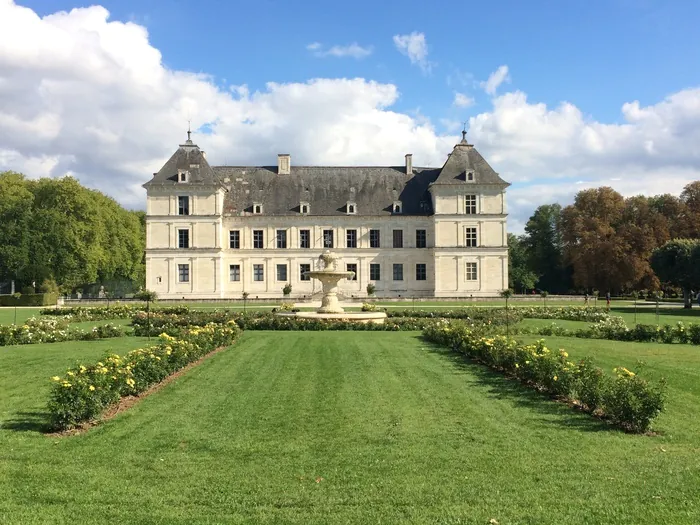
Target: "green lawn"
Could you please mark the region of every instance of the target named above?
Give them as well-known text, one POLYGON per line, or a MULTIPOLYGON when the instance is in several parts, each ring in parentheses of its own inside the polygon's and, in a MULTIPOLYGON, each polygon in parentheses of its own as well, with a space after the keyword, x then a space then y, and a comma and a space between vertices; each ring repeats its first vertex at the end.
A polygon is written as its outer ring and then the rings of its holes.
MULTIPOLYGON (((16 316, 17 324, 23 324, 29 317, 39 316, 39 311, 44 307, 18 307, 16 310, 16 316)), ((11 307, 0 307, 0 325, 13 324, 15 320, 15 308, 11 307)))
MULTIPOLYGON (((354 332, 247 332, 238 345, 211 358, 120 416, 82 436, 51 438, 36 432, 37 412, 41 412, 49 384, 46 379, 80 356, 95 357, 114 340, 95 343, 6 348, 0 351, 0 372, 4 391, 9 383, 12 396, 0 396, 0 413, 5 421, 0 431, 0 523, 42 523, 412 523, 487 524, 491 518, 505 524, 700 523, 698 497, 700 430, 699 359, 698 349, 676 345, 633 345, 600 341, 552 340, 552 345, 598 355, 605 366, 627 364, 641 354, 669 378, 672 393, 667 414, 659 420, 657 437, 626 435, 569 408, 547 400, 502 377, 424 342, 414 333, 354 332)), ((137 344, 127 337, 119 342, 137 344)))

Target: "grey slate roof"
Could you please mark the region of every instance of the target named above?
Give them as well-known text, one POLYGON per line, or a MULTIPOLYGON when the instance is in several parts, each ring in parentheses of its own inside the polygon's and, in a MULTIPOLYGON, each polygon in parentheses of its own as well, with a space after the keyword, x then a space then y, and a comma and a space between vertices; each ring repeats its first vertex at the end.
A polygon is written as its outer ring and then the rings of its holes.
POLYGON ((345 215, 347 202, 356 203, 356 215, 391 215, 394 201, 402 201, 402 215, 428 215, 433 213, 427 186, 437 178, 440 169, 414 168, 413 176, 405 174, 405 167, 314 167, 292 166, 289 175, 278 175, 276 166, 266 167, 215 167, 214 171, 229 190, 225 198, 224 212, 235 216, 252 210, 253 203, 263 204, 263 215, 299 215, 301 202, 310 203, 309 215, 345 215))
POLYGON ((346 205, 350 202, 356 204, 356 214, 360 216, 391 215, 394 202, 402 201, 402 215, 429 215, 433 213, 429 189, 431 185, 475 184, 508 186, 463 136, 462 142, 458 143, 442 168, 413 168, 413 174, 406 174, 405 166, 389 167, 345 167, 291 166, 290 174, 280 175, 276 166, 210 166, 201 150, 188 139, 144 187, 176 185, 215 185, 224 187, 227 191, 224 204, 224 213, 231 215, 246 215, 252 213, 254 204, 263 204, 263 215, 299 215, 301 202, 309 203, 309 215, 347 215, 346 205), (178 170, 188 170, 189 183, 178 183, 178 170), (474 181, 466 182, 466 172, 474 172, 474 181))
POLYGON ((475 148, 467 142, 465 137, 461 142, 455 146, 442 169, 439 176, 433 184, 440 185, 449 185, 466 183, 466 176, 468 172, 474 172, 474 178, 473 184, 498 185, 505 187, 509 186, 492 168, 475 148))

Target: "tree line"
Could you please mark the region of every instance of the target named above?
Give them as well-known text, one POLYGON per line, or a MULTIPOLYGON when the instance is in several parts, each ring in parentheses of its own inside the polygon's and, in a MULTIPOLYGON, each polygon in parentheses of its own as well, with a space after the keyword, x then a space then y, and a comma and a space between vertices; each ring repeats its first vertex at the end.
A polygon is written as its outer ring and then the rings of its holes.
POLYGON ((640 196, 625 198, 609 186, 580 191, 575 197, 573 204, 563 207, 558 204, 549 204, 538 207, 526 223, 524 235, 509 235, 510 286, 521 293, 536 289, 556 293, 590 293, 595 290, 617 294, 643 290, 658 290, 664 287, 675 287, 697 291, 700 287, 700 276, 684 275, 668 266, 673 257, 657 255, 668 242, 680 239, 686 240, 676 244, 675 254, 683 246, 681 252, 686 254, 690 265, 693 249, 700 256, 700 249, 694 249, 700 238, 700 180, 687 185, 679 196, 667 194, 648 197, 640 196))
POLYGON ((17 290, 42 283, 51 288, 57 287, 67 293, 84 284, 128 281, 137 287, 145 281, 144 251, 145 247, 145 213, 126 210, 114 200, 97 191, 83 187, 75 178, 67 177, 56 179, 45 178, 32 180, 19 173, 8 171, 0 174, 0 283, 15 280, 17 290))

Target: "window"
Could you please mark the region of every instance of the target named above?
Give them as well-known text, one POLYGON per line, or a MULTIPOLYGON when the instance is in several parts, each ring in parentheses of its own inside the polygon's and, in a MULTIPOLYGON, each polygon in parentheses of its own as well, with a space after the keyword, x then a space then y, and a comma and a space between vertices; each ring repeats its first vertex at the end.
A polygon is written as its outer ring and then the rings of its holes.
POLYGON ((375 263, 371 263, 370 266, 370 280, 372 280, 376 281, 381 280, 380 265, 380 264, 375 263))
POLYGON ((310 272, 311 270, 311 265, 309 264, 300 264, 300 280, 303 281, 310 281, 311 277, 307 275, 305 275, 306 272, 310 272))
POLYGON ((403 264, 395 264, 397 263, 393 264, 393 280, 396 281, 402 281, 403 279, 403 264))
POLYGON ((427 244, 427 239, 426 230, 422 229, 418 229, 417 231, 416 229, 416 247, 419 248, 426 248, 427 244))
POLYGON ((472 172, 467 172, 466 176, 466 180, 469 181, 474 181, 474 173, 472 172))
POLYGON ((253 267, 253 273, 254 281, 264 281, 264 269, 263 264, 254 264, 253 267))
POLYGON ((397 213, 398 214, 402 213, 402 205, 401 201, 395 201, 392 207, 392 209, 393 213, 397 213))
POLYGON ((353 202, 347 202, 346 205, 346 210, 347 214, 356 214, 356 204, 353 202))
POLYGON ((393 247, 396 248, 403 248, 403 230, 393 230, 393 247))
POLYGON ((427 280, 427 271, 426 264, 422 263, 418 263, 417 265, 416 263, 416 281, 423 281, 427 280))
POLYGON ((241 268, 239 264, 233 264, 229 266, 230 280, 232 282, 241 280, 241 268))
POLYGON ((256 214, 262 214, 262 204, 258 203, 254 203, 253 208, 253 213, 256 214))
POLYGON ((330 230, 323 230, 323 247, 326 248, 333 248, 334 238, 334 234, 333 230, 328 229, 330 230))
POLYGON ((188 215, 190 214, 189 205, 189 196, 178 196, 178 215, 188 215))
POLYGON ((357 248, 357 230, 352 229, 354 230, 346 230, 346 240, 347 248, 357 248))
POLYGON ((352 277, 348 277, 348 280, 352 281, 356 281, 357 279, 357 264, 346 264, 346 271, 350 272, 354 272, 354 274, 352 277))
POLYGON ((478 247, 477 240, 477 227, 469 227, 465 229, 466 247, 478 247))
POLYGON ((300 235, 300 248, 310 248, 311 246, 310 240, 311 238, 310 234, 310 230, 306 229, 307 230, 301 230, 299 231, 300 235))
POLYGON ((188 248, 190 247, 189 242, 189 230, 187 229, 178 229, 178 248, 188 248))
POLYGON ((287 247, 287 231, 285 230, 277 230, 276 235, 276 240, 277 248, 280 249, 286 249, 287 247))
POLYGON ((477 214, 477 200, 476 195, 465 195, 465 214, 477 214))
POLYGON ((181 283, 186 283, 190 281, 190 264, 178 264, 178 281, 181 283))
POLYGON ((369 234, 370 240, 370 247, 373 248, 380 248, 380 230, 373 229, 375 230, 370 230, 369 234))
POLYGON ((240 249, 240 230, 230 230, 229 239, 230 248, 233 249, 240 249))
POLYGON ((276 269, 277 281, 287 281, 287 265, 285 264, 276 264, 276 269))
POLYGON ((466 280, 469 281, 476 281, 478 278, 477 267, 477 263, 475 262, 469 262, 467 263, 466 264, 466 280))
POLYGON ((304 215, 305 215, 309 213, 310 207, 308 202, 300 202, 300 207, 299 205, 300 213, 304 215))
POLYGON ((187 182, 188 178, 187 176, 188 174, 186 170, 179 170, 178 173, 178 181, 182 183, 185 182, 187 182))
POLYGON ((253 248, 257 249, 261 249, 264 248, 264 234, 263 230, 253 230, 253 248))

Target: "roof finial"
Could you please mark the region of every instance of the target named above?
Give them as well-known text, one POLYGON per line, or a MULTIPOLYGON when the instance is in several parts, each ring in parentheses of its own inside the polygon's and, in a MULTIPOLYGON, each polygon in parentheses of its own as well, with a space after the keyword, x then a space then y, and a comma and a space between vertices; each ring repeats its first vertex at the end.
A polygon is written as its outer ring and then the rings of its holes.
POLYGON ((188 120, 188 129, 187 133, 188 137, 188 142, 191 142, 191 122, 192 121, 188 120))
POLYGON ((466 133, 467 135, 466 126, 467 122, 465 121, 463 126, 462 137, 462 143, 466 143, 466 133))

